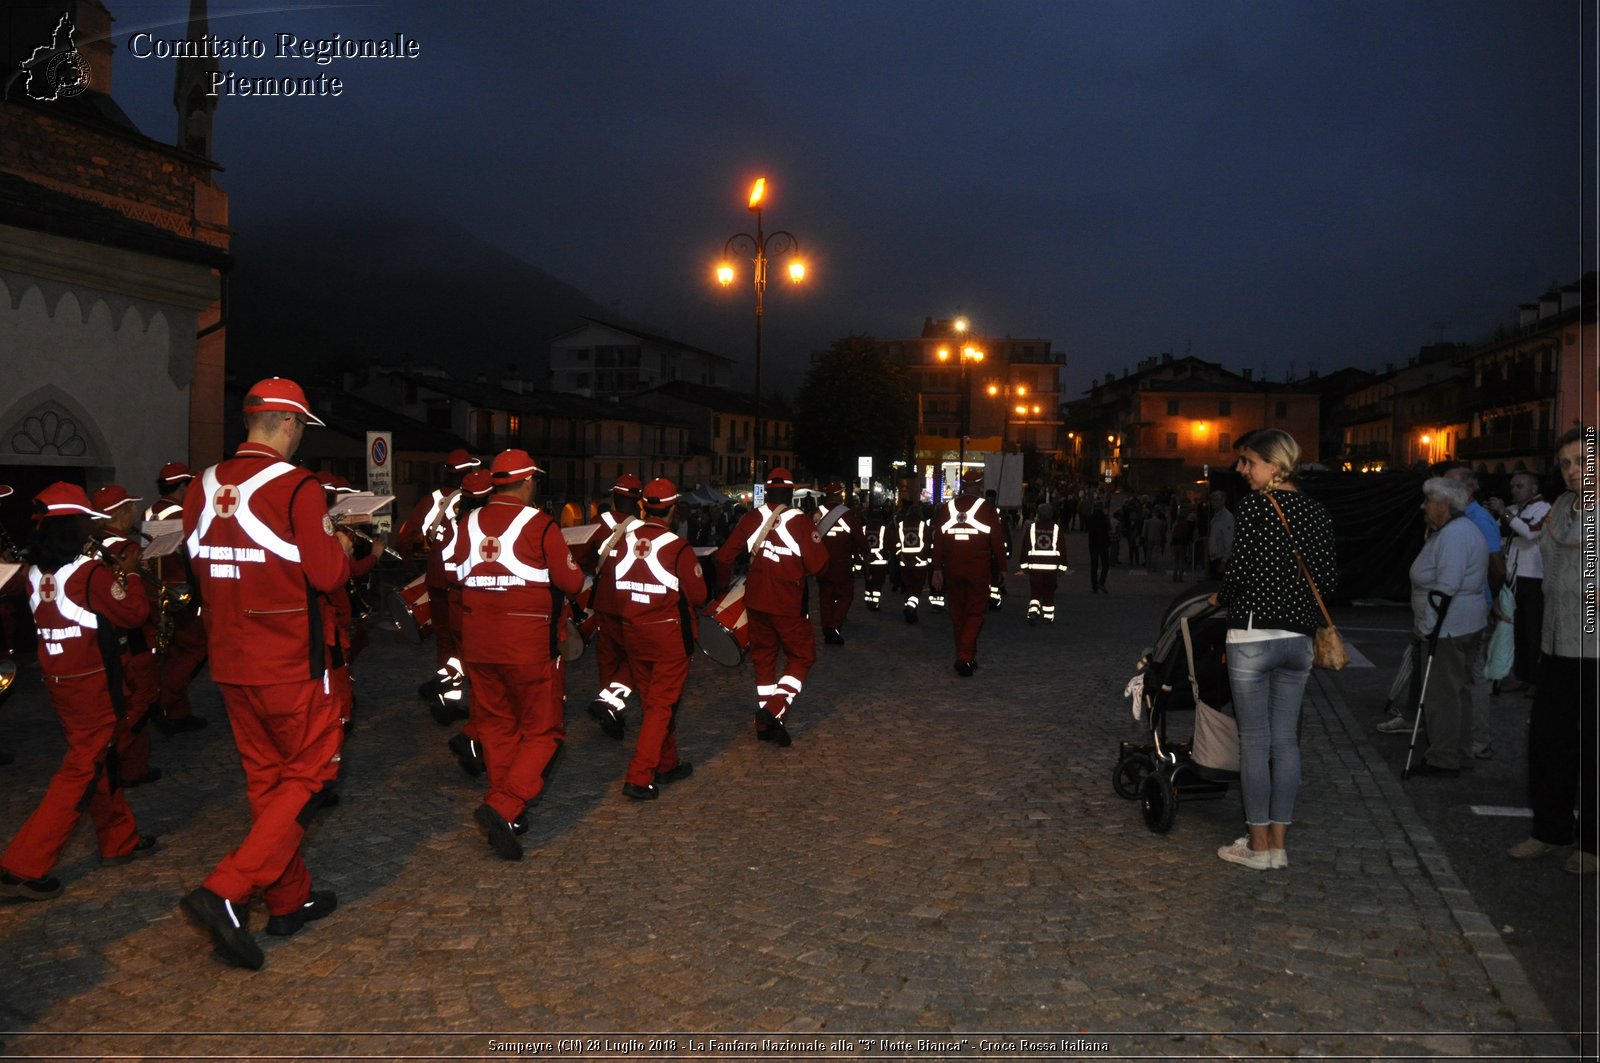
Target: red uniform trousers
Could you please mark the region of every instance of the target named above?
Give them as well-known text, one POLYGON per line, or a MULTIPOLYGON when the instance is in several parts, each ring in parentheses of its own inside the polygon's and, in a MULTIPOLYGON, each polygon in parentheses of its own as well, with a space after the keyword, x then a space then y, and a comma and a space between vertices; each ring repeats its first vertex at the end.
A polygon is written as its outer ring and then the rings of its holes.
POLYGON ((337 776, 343 736, 336 700, 322 679, 305 679, 289 683, 253 686, 219 684, 245 774, 251 814, 251 827, 239 847, 225 856, 202 885, 228 900, 245 904, 256 890, 261 890, 269 914, 282 916, 298 909, 308 900, 311 880, 300 850, 313 797, 329 786, 337 776))
POLYGON ((631 690, 636 689, 630 657, 623 643, 623 622, 621 616, 596 611, 599 623, 594 640, 596 655, 599 688, 604 691, 614 683, 619 683, 631 690))
POLYGON ((986 573, 976 577, 952 572, 947 569, 945 573, 944 590, 948 611, 952 621, 957 661, 973 662, 976 658, 978 640, 988 610, 990 585, 986 573))
POLYGON ((564 671, 560 658, 513 664, 466 663, 471 693, 471 718, 475 722, 490 785, 485 802, 510 823, 520 818, 528 802, 537 797, 545 786, 547 772, 564 740, 564 671))
POLYGON ((899 568, 901 585, 908 605, 915 599, 920 599, 924 588, 927 572, 927 566, 919 566, 903 565, 899 568))
POLYGON ((881 592, 886 582, 889 565, 867 565, 864 570, 864 594, 867 602, 874 604, 881 600, 881 592))
POLYGON ((842 628, 852 603, 854 584, 853 577, 839 581, 825 580, 819 576, 817 580, 820 620, 823 628, 837 630, 842 628))
MULTIPOLYGON (((442 624, 450 629, 448 635, 459 653, 462 643, 462 610, 461 589, 455 585, 447 589, 449 608, 442 624)), ((462 732, 467 738, 475 743, 479 743, 479 736, 472 710, 470 696, 467 700, 468 717, 462 725, 462 732)))
POLYGON ((809 617, 771 614, 749 607, 747 612, 751 659, 754 665, 757 688, 758 708, 767 711, 780 722, 802 687, 803 681, 816 661, 815 635, 809 617), (777 657, 780 647, 785 655, 785 670, 780 678, 777 669, 777 657))
POLYGON ((113 789, 107 771, 107 760, 114 743, 118 723, 103 672, 59 681, 44 679, 53 707, 62 725, 68 748, 40 803, 0 857, 0 868, 25 881, 42 878, 50 872, 86 808, 95 827, 101 857, 115 857, 129 854, 139 841, 134 817, 120 787, 113 789))
POLYGON ((1030 602, 1036 601, 1043 607, 1048 607, 1053 611, 1058 585, 1059 571, 1055 569, 1043 570, 1028 570, 1030 593, 1030 602))
POLYGON ((452 611, 459 606, 459 599, 453 602, 447 588, 427 586, 427 595, 430 606, 430 614, 436 641, 436 666, 442 670, 450 658, 460 658, 460 618, 456 617, 452 625, 452 611))
POLYGON ((207 637, 203 620, 198 610, 186 609, 172 616, 172 636, 165 653, 157 656, 160 662, 160 689, 159 704, 162 715, 170 722, 187 718, 192 714, 188 692, 191 681, 207 657, 207 637))
POLYGON ((116 742, 120 776, 123 781, 143 780, 150 772, 149 762, 151 742, 149 715, 159 699, 161 662, 156 654, 146 651, 127 655, 123 661, 128 704, 127 713, 118 726, 116 742))
POLYGON ((684 655, 678 629, 672 625, 672 635, 676 651, 659 660, 631 657, 628 663, 631 676, 637 681, 642 707, 642 718, 633 756, 626 774, 626 781, 642 787, 652 784, 656 773, 670 771, 679 765, 675 734, 675 719, 679 701, 689 672, 689 658, 684 655))

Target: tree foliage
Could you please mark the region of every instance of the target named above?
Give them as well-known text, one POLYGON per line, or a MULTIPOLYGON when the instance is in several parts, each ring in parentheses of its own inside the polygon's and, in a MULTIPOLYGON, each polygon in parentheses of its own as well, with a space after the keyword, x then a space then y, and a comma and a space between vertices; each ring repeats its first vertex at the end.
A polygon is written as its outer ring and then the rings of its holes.
POLYGON ((891 461, 903 458, 916 426, 916 395, 904 367, 869 336, 851 336, 839 339, 811 366, 795 398, 795 450, 800 463, 823 479, 836 476, 847 482, 855 476, 858 456, 871 455, 875 478, 887 479, 891 461))

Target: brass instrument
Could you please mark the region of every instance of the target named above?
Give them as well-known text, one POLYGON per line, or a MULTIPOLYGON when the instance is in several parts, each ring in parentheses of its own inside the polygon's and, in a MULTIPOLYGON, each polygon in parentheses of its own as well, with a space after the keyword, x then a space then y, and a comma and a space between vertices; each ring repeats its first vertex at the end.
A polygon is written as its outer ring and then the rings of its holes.
POLYGON ((171 583, 159 582, 156 602, 158 613, 154 634, 155 649, 158 654, 165 654, 169 648, 175 627, 174 617, 179 613, 191 608, 195 602, 195 590, 187 583, 171 583))
POLYGON ((0 658, 0 697, 8 690, 15 680, 18 672, 16 662, 9 657, 0 658))
POLYGON ((403 560, 402 555, 386 543, 384 539, 369 532, 362 530, 360 526, 352 522, 348 523, 336 520, 335 525, 337 530, 345 531, 353 536, 381 549, 384 556, 394 560, 403 560))

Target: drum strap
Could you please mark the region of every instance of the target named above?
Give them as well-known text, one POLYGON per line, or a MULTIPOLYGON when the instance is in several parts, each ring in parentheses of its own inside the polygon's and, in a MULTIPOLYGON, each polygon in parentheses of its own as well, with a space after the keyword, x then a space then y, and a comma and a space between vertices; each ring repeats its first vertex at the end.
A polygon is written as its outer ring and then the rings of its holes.
POLYGON ((829 534, 830 530, 849 510, 848 504, 840 503, 833 507, 825 516, 818 526, 818 532, 823 535, 829 534))
POLYGON ((636 517, 629 515, 622 517, 602 545, 597 556, 596 569, 598 575, 616 544, 633 524, 639 523, 636 517))
POLYGON ((759 555, 760 548, 777 523, 782 513, 789 509, 786 505, 780 504, 774 507, 754 538, 750 541, 749 550, 752 564, 759 555))

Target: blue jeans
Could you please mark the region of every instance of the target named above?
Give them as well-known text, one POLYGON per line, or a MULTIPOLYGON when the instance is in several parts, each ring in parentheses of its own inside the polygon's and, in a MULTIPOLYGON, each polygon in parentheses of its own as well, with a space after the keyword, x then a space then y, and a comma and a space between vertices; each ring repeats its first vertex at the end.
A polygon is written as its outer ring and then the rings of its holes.
POLYGON ((1246 825, 1290 824, 1301 780, 1301 758, 1298 742, 1298 726, 1304 690, 1313 661, 1313 644, 1310 636, 1294 636, 1260 641, 1227 643, 1227 663, 1240 744, 1240 778, 1246 825))

